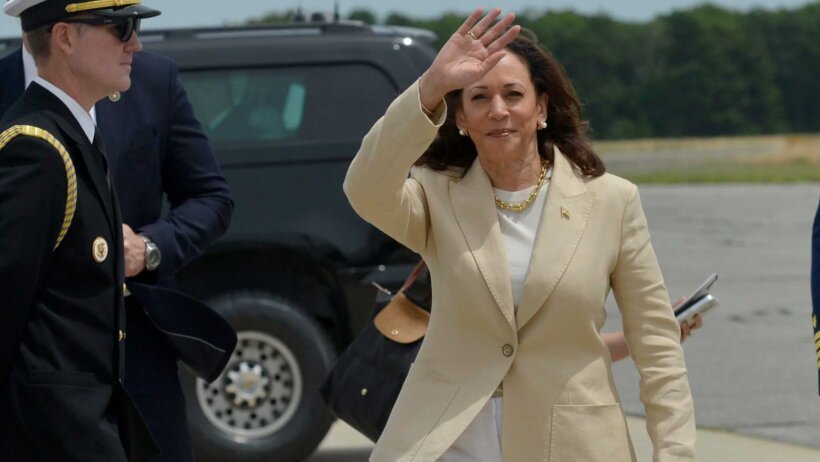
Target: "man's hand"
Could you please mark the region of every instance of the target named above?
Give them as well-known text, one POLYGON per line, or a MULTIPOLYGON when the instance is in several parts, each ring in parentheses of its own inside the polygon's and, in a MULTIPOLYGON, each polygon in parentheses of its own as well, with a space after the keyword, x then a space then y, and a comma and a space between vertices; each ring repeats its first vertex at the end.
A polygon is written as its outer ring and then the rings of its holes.
POLYGON ((123 224, 123 235, 125 262, 125 277, 131 277, 136 276, 145 269, 145 255, 146 245, 144 240, 130 228, 127 224, 123 224))

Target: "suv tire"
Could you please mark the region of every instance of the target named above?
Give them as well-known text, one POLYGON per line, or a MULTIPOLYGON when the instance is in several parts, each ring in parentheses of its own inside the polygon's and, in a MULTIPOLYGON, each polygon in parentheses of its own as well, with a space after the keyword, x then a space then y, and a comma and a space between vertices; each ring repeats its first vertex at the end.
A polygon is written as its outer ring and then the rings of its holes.
POLYGON ((314 451, 328 431, 334 419, 320 399, 318 388, 335 360, 334 348, 321 328, 293 303, 264 293, 252 292, 237 292, 213 298, 208 304, 224 316, 237 332, 239 339, 236 350, 221 376, 211 384, 195 378, 186 370, 180 374, 186 397, 190 429, 197 460, 204 462, 220 462, 240 459, 244 462, 261 462, 273 459, 284 462, 295 462, 303 460, 314 451))

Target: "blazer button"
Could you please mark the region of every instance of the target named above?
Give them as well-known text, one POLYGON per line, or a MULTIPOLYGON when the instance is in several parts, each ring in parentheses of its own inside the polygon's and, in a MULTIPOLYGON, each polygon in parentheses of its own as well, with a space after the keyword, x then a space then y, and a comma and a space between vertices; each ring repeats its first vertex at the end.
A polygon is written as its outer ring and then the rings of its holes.
POLYGON ((505 344, 502 348, 502 354, 507 357, 513 356, 514 350, 513 346, 509 344, 505 344))

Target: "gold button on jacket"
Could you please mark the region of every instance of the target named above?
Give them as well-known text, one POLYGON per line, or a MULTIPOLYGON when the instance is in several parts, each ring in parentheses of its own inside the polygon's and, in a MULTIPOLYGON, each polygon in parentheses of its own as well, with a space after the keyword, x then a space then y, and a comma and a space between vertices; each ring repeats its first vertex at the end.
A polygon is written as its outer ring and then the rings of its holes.
POLYGON ((512 345, 508 344, 505 344, 502 348, 502 352, 504 356, 509 357, 514 353, 514 349, 512 345))

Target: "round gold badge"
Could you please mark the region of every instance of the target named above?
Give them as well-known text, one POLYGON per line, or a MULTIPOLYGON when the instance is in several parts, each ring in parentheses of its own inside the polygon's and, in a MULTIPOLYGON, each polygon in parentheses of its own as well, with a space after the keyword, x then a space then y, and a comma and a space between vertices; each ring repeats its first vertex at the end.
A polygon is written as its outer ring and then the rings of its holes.
POLYGON ((108 96, 109 100, 112 102, 118 102, 121 98, 121 93, 118 91, 116 91, 108 96))
POLYGON ((97 237, 93 242, 92 247, 92 253, 94 260, 98 263, 102 263, 107 258, 108 254, 108 244, 105 239, 101 237, 97 237))

